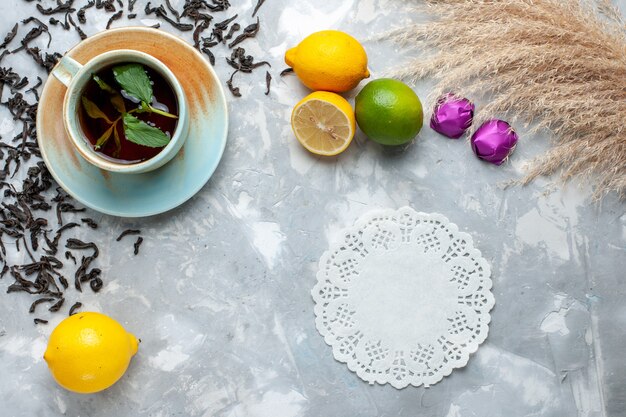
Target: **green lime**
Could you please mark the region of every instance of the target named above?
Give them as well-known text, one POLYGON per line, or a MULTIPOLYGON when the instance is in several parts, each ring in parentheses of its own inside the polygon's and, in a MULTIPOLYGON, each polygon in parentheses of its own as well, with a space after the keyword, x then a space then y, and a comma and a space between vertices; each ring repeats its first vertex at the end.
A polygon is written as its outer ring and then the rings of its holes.
POLYGON ((412 89, 402 82, 394 79, 379 79, 369 82, 355 98, 355 109, 357 122, 362 131, 371 139, 383 145, 402 145, 412 140, 421 130, 423 123, 423 112, 421 103, 418 97, 412 89))

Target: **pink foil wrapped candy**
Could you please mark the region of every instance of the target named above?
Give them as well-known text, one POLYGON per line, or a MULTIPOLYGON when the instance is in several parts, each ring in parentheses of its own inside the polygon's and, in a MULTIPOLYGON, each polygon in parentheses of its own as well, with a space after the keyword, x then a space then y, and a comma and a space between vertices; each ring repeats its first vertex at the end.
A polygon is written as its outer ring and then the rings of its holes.
POLYGON ((441 97, 436 105, 431 118, 430 125, 432 129, 441 134, 450 138, 459 139, 472 124, 475 106, 472 102, 465 98, 458 97, 450 93, 441 97))
POLYGON ((497 165, 502 164, 514 150, 519 137, 508 122, 495 119, 483 123, 475 132, 471 138, 471 145, 474 152, 479 158, 497 165))

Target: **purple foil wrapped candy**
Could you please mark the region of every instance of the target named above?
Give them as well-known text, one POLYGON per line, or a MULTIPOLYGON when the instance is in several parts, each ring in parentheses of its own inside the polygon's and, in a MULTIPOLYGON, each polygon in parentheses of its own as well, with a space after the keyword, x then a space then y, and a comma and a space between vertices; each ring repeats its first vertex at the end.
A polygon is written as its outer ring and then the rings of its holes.
POLYGON ((486 122, 481 125, 471 137, 471 145, 474 152, 479 158, 497 165, 502 164, 514 150, 519 137, 508 122, 494 119, 486 122))
POLYGON ((440 97, 433 112, 430 123, 431 128, 437 132, 447 137, 457 139, 461 137, 464 133, 472 124, 475 106, 472 102, 465 98, 458 97, 450 93, 440 97))

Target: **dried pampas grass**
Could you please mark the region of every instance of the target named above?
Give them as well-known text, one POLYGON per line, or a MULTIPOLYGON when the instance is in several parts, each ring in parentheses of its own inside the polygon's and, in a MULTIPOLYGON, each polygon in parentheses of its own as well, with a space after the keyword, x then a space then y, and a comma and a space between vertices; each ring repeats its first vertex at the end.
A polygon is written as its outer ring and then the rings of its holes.
POLYGON ((547 128, 554 134, 554 145, 548 153, 533 160, 523 184, 539 176, 559 173, 564 183, 576 176, 595 185, 594 197, 599 198, 614 190, 623 199, 626 193, 626 66, 626 27, 619 13, 608 0, 425 0, 423 8, 434 20, 397 30, 390 34, 392 39, 433 53, 415 59, 392 74, 398 77, 415 81, 427 77, 433 77, 438 83, 429 101, 446 91, 453 91, 471 98, 485 97, 487 104, 477 112, 484 119, 500 114, 524 121, 535 129, 547 128))

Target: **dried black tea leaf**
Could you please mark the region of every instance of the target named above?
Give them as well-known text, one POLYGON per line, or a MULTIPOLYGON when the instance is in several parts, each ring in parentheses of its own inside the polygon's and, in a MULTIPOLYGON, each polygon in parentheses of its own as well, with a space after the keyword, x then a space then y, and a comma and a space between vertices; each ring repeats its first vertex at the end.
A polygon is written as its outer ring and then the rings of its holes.
POLYGON ((270 71, 266 71, 266 90, 265 95, 269 95, 270 93, 270 87, 272 78, 270 73, 268 72, 270 71))
POLYGON ((69 311, 69 314, 67 315, 71 316, 75 314, 76 314, 76 310, 77 310, 82 307, 82 303, 78 302, 76 302, 76 303, 72 305, 69 311))
POLYGON ((165 0, 166 7, 167 7, 169 11, 173 14, 177 22, 180 22, 180 14, 171 4, 170 0, 165 0))
POLYGON ((140 238, 139 236, 134 244, 134 254, 135 256, 138 255, 139 251, 139 248, 143 241, 143 239, 140 235, 140 238))
POLYGON ((201 51, 207 55, 212 66, 215 66, 215 58, 214 54, 210 51, 210 49, 206 47, 202 48, 201 51))
POLYGON ((50 15, 58 13, 65 13, 67 12, 72 13, 77 9, 72 8, 72 3, 73 5, 74 0, 67 0, 64 4, 61 0, 57 0, 57 7, 53 8, 44 9, 44 7, 37 3, 37 9, 41 14, 46 15, 50 15))
POLYGON ((197 25, 193 33, 194 47, 199 50, 200 40, 200 34, 209 27, 210 23, 210 21, 202 21, 201 23, 197 25))
POLYGON ((136 235, 141 233, 141 231, 136 229, 125 229, 116 239, 117 242, 121 241, 125 236, 130 235, 136 235))
POLYGON ((224 43, 232 38, 235 32, 239 31, 241 27, 238 23, 234 23, 230 28, 228 33, 224 36, 223 41, 224 43))
POLYGON ((92 291, 97 292, 102 288, 103 284, 102 280, 99 278, 97 278, 90 281, 90 286, 92 290, 92 291))
POLYGON ((94 6, 95 4, 95 0, 90 0, 83 6, 78 10, 77 14, 77 18, 79 22, 79 23, 84 24, 86 23, 86 19, 85 14, 86 10, 94 6))
POLYGON ((59 311, 62 306, 64 303, 65 299, 63 298, 62 298, 48 309, 50 312, 54 312, 59 311))
POLYGON ((37 305, 46 302, 52 302, 57 300, 55 298, 45 297, 44 298, 40 298, 34 301, 31 305, 29 309, 29 313, 34 313, 36 309, 37 305))
POLYGON ((238 13, 233 16, 225 20, 215 24, 214 27, 219 30, 223 31, 227 29, 231 22, 233 22, 238 17, 238 13))
POLYGON ((118 20, 122 17, 123 13, 123 10, 118 11, 118 12, 111 16, 107 23, 106 28, 107 30, 110 29, 111 25, 114 22, 112 21, 118 20))
POLYGON ((254 18, 258 11, 265 1, 266 0, 258 0, 256 5, 253 11, 252 16, 254 18))
POLYGON ((258 32, 260 28, 260 22, 257 16, 257 22, 248 26, 244 28, 243 33, 236 38, 233 42, 228 45, 229 48, 232 48, 240 43, 246 39, 249 38, 255 37, 258 32))
POLYGON ((70 24, 74 27, 76 31, 79 35, 80 39, 83 40, 87 38, 87 36, 81 28, 81 27, 76 24, 72 18, 68 13, 68 17, 69 23, 70 24))
POLYGON ((18 23, 15 23, 15 24, 12 29, 8 32, 3 41, 0 45, 0 49, 5 47, 14 39, 17 34, 18 27, 18 23))
POLYGON ((193 24, 180 23, 172 19, 168 16, 166 11, 163 5, 156 7, 150 7, 151 2, 148 2, 144 9, 146 15, 156 14, 156 16, 164 20, 169 23, 174 27, 179 30, 184 31, 190 31, 194 29, 193 24))
POLYGON ((91 228, 93 229, 97 229, 98 227, 98 225, 93 219, 89 218, 82 218, 81 221, 91 228))
POLYGON ((241 97, 241 95, 239 87, 234 87, 233 85, 233 81, 234 75, 240 70, 235 70, 231 75, 229 79, 226 83, 229 90, 235 97, 241 97))

